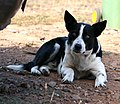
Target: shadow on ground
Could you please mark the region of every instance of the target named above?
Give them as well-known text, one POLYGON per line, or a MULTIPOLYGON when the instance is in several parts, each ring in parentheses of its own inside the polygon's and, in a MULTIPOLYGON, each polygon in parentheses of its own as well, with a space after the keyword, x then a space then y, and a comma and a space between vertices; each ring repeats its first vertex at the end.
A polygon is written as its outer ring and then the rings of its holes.
POLYGON ((108 80, 107 87, 103 88, 95 88, 94 85, 94 80, 89 80, 85 79, 79 80, 75 80, 74 83, 70 84, 63 84, 62 85, 60 76, 55 72, 52 72, 49 77, 31 75, 30 73, 26 72, 23 73, 10 71, 1 67, 3 67, 10 64, 18 64, 25 63, 33 59, 35 57, 32 55, 25 54, 26 50, 28 52, 36 52, 38 49, 38 47, 26 47, 28 46, 20 48, 16 47, 0 48, 0 67, 1 65, 0 72, 0 104, 50 104, 48 103, 55 104, 88 104, 86 103, 93 104, 102 104, 100 103, 107 104, 119 104, 120 102, 120 86, 119 88, 120 82, 120 54, 118 54, 110 52, 103 51, 103 61, 105 64, 108 76, 108 80))

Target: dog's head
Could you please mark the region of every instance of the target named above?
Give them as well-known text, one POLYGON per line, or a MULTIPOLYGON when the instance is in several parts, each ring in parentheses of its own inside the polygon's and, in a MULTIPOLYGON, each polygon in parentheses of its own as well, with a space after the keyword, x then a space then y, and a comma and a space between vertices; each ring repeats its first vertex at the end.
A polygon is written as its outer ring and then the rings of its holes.
POLYGON ((69 33, 68 37, 68 41, 67 43, 70 47, 70 48, 73 52, 78 53, 84 54, 92 50, 94 46, 94 44, 95 38, 99 36, 105 28, 106 26, 107 21, 106 20, 101 22, 96 23, 91 26, 91 25, 83 23, 77 23, 76 19, 66 10, 65 13, 64 18, 66 29, 67 29, 69 33))

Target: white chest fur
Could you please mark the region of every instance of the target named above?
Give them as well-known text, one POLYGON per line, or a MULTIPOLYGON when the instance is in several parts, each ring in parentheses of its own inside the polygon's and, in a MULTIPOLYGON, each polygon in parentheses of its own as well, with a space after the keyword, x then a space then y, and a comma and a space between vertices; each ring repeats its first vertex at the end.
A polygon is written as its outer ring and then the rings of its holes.
POLYGON ((67 46, 65 51, 65 55, 63 61, 63 62, 65 66, 73 68, 74 70, 81 71, 87 71, 93 66, 90 66, 94 63, 96 63, 96 55, 95 54, 91 54, 92 52, 92 50, 88 52, 90 53, 86 55, 84 54, 77 53, 79 54, 77 54, 70 50, 69 46, 67 46))
POLYGON ((71 67, 75 70, 80 71, 88 71, 92 66, 91 65, 96 62, 96 55, 94 54, 86 56, 84 55, 79 54, 69 53, 70 54, 66 54, 64 60, 63 61, 64 65, 71 67))

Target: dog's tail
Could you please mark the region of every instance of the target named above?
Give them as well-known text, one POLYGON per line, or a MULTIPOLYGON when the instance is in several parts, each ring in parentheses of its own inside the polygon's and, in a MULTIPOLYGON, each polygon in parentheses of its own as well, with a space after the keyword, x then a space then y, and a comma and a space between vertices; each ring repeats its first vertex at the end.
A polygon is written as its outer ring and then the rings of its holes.
POLYGON ((30 62, 26 64, 16 65, 10 65, 6 66, 6 68, 16 71, 21 71, 26 70, 30 72, 31 72, 31 68, 35 65, 34 64, 33 62, 30 62))

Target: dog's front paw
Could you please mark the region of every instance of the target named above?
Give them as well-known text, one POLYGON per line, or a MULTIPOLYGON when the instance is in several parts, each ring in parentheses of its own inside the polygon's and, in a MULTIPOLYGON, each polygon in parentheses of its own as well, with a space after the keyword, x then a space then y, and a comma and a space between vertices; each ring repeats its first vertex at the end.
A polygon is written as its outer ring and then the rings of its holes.
POLYGON ((65 83, 72 83, 74 79, 74 71, 72 70, 67 70, 63 73, 62 77, 63 76, 62 82, 65 83))
POLYGON ((49 68, 46 66, 41 66, 39 69, 42 74, 46 76, 48 76, 50 73, 49 68))
POLYGON ((106 76, 105 76, 102 74, 101 74, 96 78, 95 83, 95 87, 106 87, 106 83, 107 81, 106 76))
POLYGON ((41 75, 41 73, 38 69, 38 66, 35 66, 31 68, 31 73, 34 74, 41 75))

